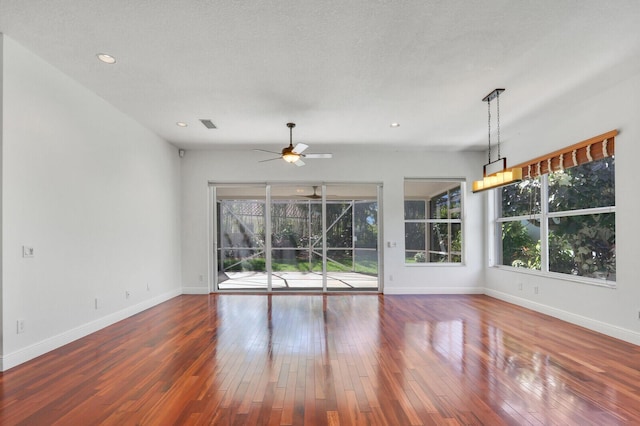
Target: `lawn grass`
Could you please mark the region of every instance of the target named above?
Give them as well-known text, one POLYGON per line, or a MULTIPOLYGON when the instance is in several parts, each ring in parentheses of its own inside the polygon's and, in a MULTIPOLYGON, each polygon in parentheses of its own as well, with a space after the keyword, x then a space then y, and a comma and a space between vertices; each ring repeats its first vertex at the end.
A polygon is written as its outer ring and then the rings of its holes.
MULTIPOLYGON (((308 271, 318 272, 322 272, 322 264, 319 260, 315 260, 310 263, 307 261, 293 259, 291 260, 272 260, 272 271, 277 272, 310 272, 308 271)), ((354 271, 352 267, 351 259, 344 259, 349 264, 344 264, 331 261, 327 261, 327 272, 354 272, 372 275, 377 275, 378 269, 377 261, 367 260, 356 262, 354 271)), ((266 263, 264 258, 252 258, 239 263, 238 260, 225 259, 225 270, 232 271, 258 271, 262 272, 266 271, 266 263)))

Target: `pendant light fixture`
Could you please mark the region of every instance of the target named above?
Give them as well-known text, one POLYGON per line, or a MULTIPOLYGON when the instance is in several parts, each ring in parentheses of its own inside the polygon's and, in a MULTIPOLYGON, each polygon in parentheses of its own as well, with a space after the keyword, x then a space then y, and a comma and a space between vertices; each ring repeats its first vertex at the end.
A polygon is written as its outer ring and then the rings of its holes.
POLYGON ((487 102, 488 108, 488 163, 483 166, 483 180, 473 181, 472 192, 474 193, 496 188, 520 181, 522 180, 522 168, 517 168, 507 169, 507 161, 506 157, 501 157, 500 150, 500 111, 499 98, 501 93, 505 91, 502 87, 494 90, 482 99, 483 102, 487 102), (497 137, 498 159, 494 161, 491 160, 491 100, 496 99, 497 109, 496 107, 497 117, 497 137), (487 173, 487 167, 495 165, 499 166, 502 161, 502 169, 490 174, 487 173))

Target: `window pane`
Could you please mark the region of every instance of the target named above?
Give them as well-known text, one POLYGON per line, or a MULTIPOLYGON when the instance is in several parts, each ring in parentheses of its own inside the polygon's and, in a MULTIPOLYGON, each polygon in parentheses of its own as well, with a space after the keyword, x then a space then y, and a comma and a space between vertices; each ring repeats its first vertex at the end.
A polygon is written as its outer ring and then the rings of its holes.
POLYGON ((430 253, 438 253, 443 255, 447 255, 449 250, 449 229, 448 231, 449 223, 438 223, 436 224, 429 224, 429 239, 430 243, 429 250, 430 253))
POLYGON ((462 261, 461 254, 462 230, 461 223, 439 223, 437 224, 430 224, 429 229, 429 238, 430 244, 428 252, 429 252, 429 262, 450 262, 459 263, 462 261))
POLYGON ((416 262, 421 263, 426 261, 425 256, 426 243, 425 234, 425 223, 405 223, 405 256, 406 262, 411 263, 416 262))
POLYGON ((606 213, 602 214, 564 217, 560 218, 555 217, 549 219, 549 255, 550 271, 588 277, 606 279, 615 282, 616 266, 615 239, 615 213, 606 213))
POLYGON ((540 220, 535 220, 527 220, 499 223, 498 226, 501 226, 502 246, 502 260, 501 264, 516 267, 540 270, 540 220))
MULTIPOLYGON (((453 255, 461 255, 462 249, 462 223, 451 223, 451 251, 453 255)), ((458 263, 461 260, 457 260, 458 263)))
POLYGON ((460 187, 450 190, 450 219, 461 219, 461 194, 460 187))
POLYGON ((418 219, 425 219, 426 215, 425 204, 425 200, 405 200, 404 204, 405 216, 405 220, 418 219))
POLYGON ((429 257, 429 261, 432 262, 437 263, 448 262, 448 256, 447 254, 439 253, 434 253, 430 252, 429 257))
POLYGON ((499 189, 501 197, 501 211, 497 213, 499 217, 508 217, 530 215, 541 213, 540 202, 540 190, 541 180, 538 178, 534 179, 525 180, 503 187, 499 189))
POLYGON ((377 248, 378 229, 377 222, 377 202, 356 202, 354 206, 354 216, 353 218, 355 226, 355 247, 362 248, 377 248))
POLYGON ((272 246, 275 248, 292 248, 303 247, 308 239, 308 219, 309 215, 307 203, 296 203, 290 202, 286 203, 280 202, 272 203, 272 246))
POLYGON ((405 248, 408 250, 415 250, 424 251, 426 247, 425 242, 425 223, 405 223, 405 248))
MULTIPOLYGON (((327 250, 327 271, 352 271, 353 263, 352 250, 347 249, 341 250, 335 249, 337 250, 327 250)), ((321 262, 318 266, 319 270, 322 270, 321 262)))
POLYGON ((549 212, 555 212, 582 209, 610 206, 615 206, 615 181, 614 158, 604 158, 606 159, 591 162, 559 172, 555 172, 549 175, 549 212))
POLYGON ((429 219, 448 219, 448 193, 444 193, 437 196, 430 200, 430 208, 429 219))
POLYGON ((345 247, 351 247, 353 242, 352 227, 352 219, 351 215, 353 214, 351 203, 335 203, 331 204, 327 203, 326 207, 327 225, 327 233, 326 231, 327 245, 330 248, 345 247))

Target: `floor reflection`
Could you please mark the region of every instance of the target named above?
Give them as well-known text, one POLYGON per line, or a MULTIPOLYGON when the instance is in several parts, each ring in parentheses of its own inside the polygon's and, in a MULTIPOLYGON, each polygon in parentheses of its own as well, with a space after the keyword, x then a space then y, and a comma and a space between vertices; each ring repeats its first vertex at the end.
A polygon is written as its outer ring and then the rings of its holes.
POLYGON ((374 294, 275 294, 271 295, 219 294, 204 296, 180 296, 0 375, 0 424, 360 424, 383 425, 428 424, 541 424, 586 425, 640 424, 640 348, 485 296, 386 296, 374 294))

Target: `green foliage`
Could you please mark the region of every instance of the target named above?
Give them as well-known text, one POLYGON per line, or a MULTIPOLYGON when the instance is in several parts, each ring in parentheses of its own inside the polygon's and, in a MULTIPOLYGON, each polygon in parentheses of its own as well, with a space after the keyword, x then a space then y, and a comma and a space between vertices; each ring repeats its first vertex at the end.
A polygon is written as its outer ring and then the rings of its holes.
POLYGON ((265 260, 264 258, 251 258, 242 260, 238 259, 225 259, 224 264, 224 270, 233 271, 235 272, 240 271, 266 271, 265 260))
POLYGON ((607 158, 602 160, 590 162, 577 167, 570 168, 560 172, 556 172, 549 175, 549 212, 564 211, 615 205, 615 183, 614 158, 607 158))
POLYGON ((378 207, 377 202, 355 202, 354 209, 354 216, 355 234, 357 239, 355 244, 357 248, 376 248, 378 243, 378 227, 377 223, 378 207))
POLYGON ((461 252, 462 248, 462 232, 461 228, 456 229, 458 230, 454 230, 454 237, 451 244, 451 251, 454 252, 461 252))
POLYGON ((417 263, 425 263, 426 261, 426 256, 424 252, 417 252, 413 257, 414 261, 417 263))
MULTIPOLYGON (((518 267, 524 267, 530 269, 540 269, 540 242, 532 237, 529 231, 522 222, 517 221, 503 223, 502 230, 502 240, 503 264, 518 267)), ((539 227, 539 224, 533 223, 535 225, 539 227)))
POLYGON ((540 191, 541 183, 540 179, 530 179, 500 188, 502 198, 501 209, 501 217, 507 217, 520 216, 524 215, 539 214, 541 210, 540 199, 540 191))
POLYGON ((551 225, 552 232, 553 251, 551 251, 552 246, 550 242, 550 270, 577 275, 593 277, 611 277, 616 272, 615 251, 615 214, 601 214, 599 215, 588 215, 565 218, 557 225, 551 225))
MULTIPOLYGON (((600 213, 550 217, 549 223, 548 254, 550 271, 590 277, 615 279, 616 264, 615 241, 615 213, 600 213)), ((610 206, 615 206, 615 162, 612 157, 595 161, 548 175, 548 212, 564 212, 610 206)), ((503 264, 536 269, 540 268, 540 243, 531 236, 531 231, 523 223, 528 221, 514 221, 502 223, 503 264)), ((534 215, 539 213, 540 178, 522 182, 502 188, 502 217, 534 215)))
MULTIPOLYGON (((550 222, 550 270, 577 275, 592 277, 610 277, 615 274, 615 214, 605 213, 593 215, 583 215, 559 218, 553 218, 550 222)), ((613 157, 591 162, 549 175, 549 208, 550 212, 582 209, 615 205, 615 176, 614 169, 615 163, 613 157)))

